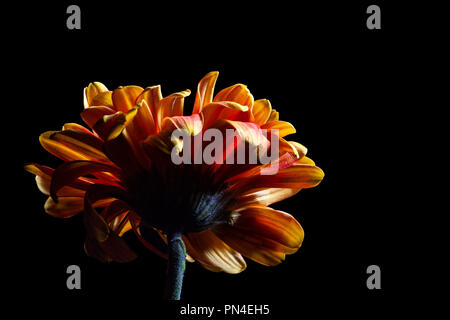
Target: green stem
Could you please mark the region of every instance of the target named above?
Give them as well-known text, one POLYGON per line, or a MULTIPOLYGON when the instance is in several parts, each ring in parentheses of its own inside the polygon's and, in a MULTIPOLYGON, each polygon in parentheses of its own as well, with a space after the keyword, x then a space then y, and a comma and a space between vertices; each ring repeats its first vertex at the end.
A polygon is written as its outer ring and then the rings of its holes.
POLYGON ((183 241, 180 232, 172 232, 167 235, 169 253, 165 288, 165 300, 180 300, 181 293, 182 289, 183 279, 185 268, 186 253, 186 249, 183 241))

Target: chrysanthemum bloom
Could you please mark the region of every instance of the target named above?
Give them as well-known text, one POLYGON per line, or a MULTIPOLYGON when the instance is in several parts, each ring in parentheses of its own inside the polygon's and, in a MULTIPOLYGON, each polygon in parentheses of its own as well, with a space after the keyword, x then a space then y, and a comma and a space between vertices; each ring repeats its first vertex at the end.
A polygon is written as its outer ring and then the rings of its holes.
POLYGON ((87 254, 102 261, 128 262, 136 257, 121 236, 131 229, 147 248, 168 260, 166 298, 179 300, 185 261, 196 261, 208 270, 238 273, 246 268, 245 257, 267 266, 277 265, 301 246, 304 235, 302 227, 290 214, 270 208, 269 205, 295 195, 302 189, 317 186, 325 174, 306 155, 306 148, 297 142, 287 141, 283 137, 296 132, 290 123, 279 120, 279 116, 267 99, 255 100, 245 85, 237 84, 224 89, 214 96, 213 93, 218 72, 210 72, 199 82, 191 116, 183 116, 184 99, 191 94, 189 90, 175 93, 163 98, 159 86, 148 87, 126 86, 110 91, 100 82, 91 83, 84 91, 84 109, 80 115, 89 128, 73 123, 65 124, 61 131, 44 132, 40 137, 40 143, 46 150, 65 162, 55 169, 37 164, 28 164, 25 169, 36 175, 38 189, 49 197, 45 204, 45 211, 55 217, 68 218, 82 212, 87 235, 84 247, 87 254), (208 147, 208 142, 192 143, 184 139, 174 139, 172 133, 178 129, 184 130, 193 141, 212 127, 222 132, 233 129, 237 137, 230 143, 223 140, 223 149, 214 156, 220 160, 210 164, 197 162, 176 164, 170 159, 174 149, 181 154, 189 153, 191 158, 208 147), (239 164, 228 161, 238 147, 244 145, 249 155, 254 146, 267 148, 273 138, 277 139, 279 150, 271 164, 251 163, 239 164), (278 169, 273 175, 262 175, 260 171, 275 163, 278 169), (261 129, 267 129, 267 136, 261 134, 261 129))

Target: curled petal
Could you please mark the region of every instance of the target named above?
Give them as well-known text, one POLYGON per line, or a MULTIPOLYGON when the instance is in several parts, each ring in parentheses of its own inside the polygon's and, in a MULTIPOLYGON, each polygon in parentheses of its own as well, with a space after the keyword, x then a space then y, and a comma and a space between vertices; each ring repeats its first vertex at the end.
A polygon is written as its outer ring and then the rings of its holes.
POLYGON ((161 243, 161 239, 166 242, 166 239, 161 237, 161 236, 156 230, 148 228, 141 226, 140 221, 137 215, 132 213, 130 216, 130 221, 133 230, 138 238, 145 247, 154 253, 165 259, 169 258, 168 257, 166 243, 161 243), (147 240, 149 238, 153 239, 156 244, 147 240))
MULTIPOLYGON (((46 201, 44 206, 44 210, 50 215, 57 218, 69 218, 83 211, 84 207, 84 201, 83 197, 69 196, 66 196, 58 198, 58 202, 55 202, 50 196, 46 201)), ((103 199, 93 204, 94 207, 102 207, 107 205, 114 200, 110 199, 103 199)))
POLYGON ((64 186, 69 185, 79 178, 86 175, 95 173, 100 172, 105 172, 120 176, 121 174, 120 170, 111 166, 105 164, 88 161, 77 161, 67 162, 59 166, 53 173, 50 191, 51 197, 56 200, 57 199, 56 192, 64 186))
POLYGON ((112 94, 114 92, 110 91, 106 91, 100 93, 92 99, 90 107, 91 106, 105 106, 113 108, 114 104, 113 105, 112 94))
POLYGON ((159 85, 155 86, 148 87, 136 98, 136 104, 142 102, 140 101, 144 100, 148 107, 150 111, 155 122, 156 122, 157 118, 157 110, 160 102, 162 98, 161 89, 162 88, 159 85))
POLYGON ((160 125, 165 117, 182 116, 184 107, 184 98, 190 95, 191 91, 187 89, 187 90, 175 93, 172 94, 160 100, 158 107, 156 111, 158 124, 160 125))
POLYGON ((194 260, 198 262, 208 270, 217 272, 222 271, 233 274, 242 272, 246 267, 245 261, 240 254, 231 248, 221 240, 210 230, 206 230, 198 233, 191 233, 183 237, 188 252, 194 260))
POLYGON ((88 129, 83 126, 76 123, 65 123, 62 128, 63 132, 64 130, 77 131, 83 132, 87 134, 93 135, 93 133, 88 129))
POLYGON ((235 215, 232 225, 221 225, 214 228, 214 233, 218 235, 223 241, 245 256, 259 263, 269 266, 275 265, 284 260, 286 254, 291 254, 297 251, 301 245, 304 237, 304 233, 302 228, 298 222, 290 215, 284 212, 265 207, 249 207, 240 212, 235 215))
POLYGON ((190 116, 181 116, 167 117, 163 119, 161 127, 161 131, 166 131, 171 132, 177 129, 185 129, 189 135, 196 135, 202 131, 203 126, 201 118, 199 114, 194 114, 190 116))
MULTIPOLYGON (((60 190, 57 191, 56 196, 59 197, 70 197, 68 196, 77 197, 84 197, 85 190, 84 192, 84 190, 71 187, 67 186, 63 186, 60 190)), ((51 185, 51 176, 47 176, 43 177, 39 176, 36 176, 36 184, 38 188, 42 193, 46 195, 50 195, 51 185)))
POLYGON ((101 83, 99 82, 94 82, 87 85, 89 86, 84 89, 84 95, 83 99, 84 103, 84 107, 87 108, 91 106, 93 98, 99 94, 100 93, 108 91, 107 87, 101 83))
POLYGON ((245 122, 249 121, 250 114, 248 111, 248 107, 234 102, 226 101, 216 102, 205 105, 200 113, 203 121, 203 128, 206 129, 211 127, 214 122, 220 119, 225 119, 230 120, 241 121, 245 122))
POLYGON ((214 97, 213 102, 224 101, 232 101, 240 104, 249 108, 249 110, 252 110, 254 99, 252 95, 246 86, 242 84, 236 84, 222 90, 214 97))
POLYGON ((311 188, 317 186, 322 181, 324 174, 320 168, 313 165, 303 164, 299 164, 297 165, 292 165, 282 169, 270 175, 261 175, 243 176, 242 178, 233 180, 234 184, 233 188, 237 190, 242 190, 242 191, 255 188, 291 188, 296 189, 311 188))
POLYGON ((299 159, 304 158, 307 153, 307 148, 299 143, 298 143, 294 141, 289 141, 288 143, 293 146, 296 150, 298 154, 299 159))
POLYGON ((127 127, 127 131, 133 141, 137 143, 141 141, 145 140, 145 138, 152 134, 155 134, 157 129, 155 121, 147 103, 143 100, 136 104, 137 111, 136 115, 130 122, 127 127))
POLYGON ((81 131, 69 130, 63 130, 65 131, 55 132, 50 136, 51 140, 62 143, 71 149, 79 153, 84 155, 90 159, 94 159, 99 162, 110 163, 109 159, 106 156, 102 150, 102 146, 103 142, 98 138, 92 134, 81 131))
POLYGON ((115 110, 123 112, 124 114, 126 113, 135 106, 137 97, 143 92, 143 88, 136 86, 126 86, 124 87, 120 87, 114 90, 112 94, 112 99, 114 106, 115 110))
POLYGON ((312 159, 311 159, 305 156, 297 160, 294 164, 295 165, 303 165, 301 164, 313 165, 314 167, 315 163, 312 159))
POLYGON ((81 114, 81 117, 86 124, 91 128, 93 129, 95 124, 101 119, 105 116, 113 114, 117 112, 113 109, 109 107, 105 106, 95 106, 84 110, 81 114))
POLYGON ((274 109, 273 108, 270 114, 268 120, 267 118, 267 122, 274 121, 280 120, 279 119, 279 113, 274 109))
POLYGON ((93 159, 92 155, 89 155, 79 149, 61 142, 53 139, 54 134, 58 131, 49 131, 40 135, 39 139, 40 143, 44 149, 61 159, 65 161, 82 160, 91 160, 93 159))
POLYGON ((233 203, 226 209, 230 210, 238 210, 250 206, 259 205, 264 206, 268 206, 272 204, 283 200, 293 196, 298 193, 302 189, 284 188, 260 188, 256 189, 253 189, 246 191, 242 194, 238 195, 233 203))
POLYGON ((68 218, 73 216, 77 214, 82 211, 83 211, 83 207, 84 203, 83 198, 79 197, 64 197, 60 198, 58 202, 55 202, 50 196, 46 202, 44 206, 45 211, 49 214, 55 217, 62 218, 68 218))
POLYGON ((214 89, 217 78, 219 73, 217 72, 209 72, 206 76, 202 78, 198 85, 197 91, 192 114, 196 114, 201 112, 204 106, 212 102, 214 89))
POLYGON ((93 128, 98 135, 105 141, 111 140, 119 136, 130 121, 136 116, 139 107, 133 107, 125 113, 119 111, 114 114, 110 115, 106 115, 100 120, 95 124, 93 128))
POLYGON ((279 137, 283 137, 287 135, 295 133, 296 131, 295 127, 291 124, 289 122, 281 121, 273 120, 275 121, 270 121, 262 125, 261 124, 261 129, 265 129, 269 131, 274 129, 278 130, 278 135, 279 137))
POLYGON ((272 109, 271 105, 269 100, 265 99, 255 100, 253 107, 252 112, 256 123, 259 125, 266 123, 271 113, 272 109))
POLYGON ((119 262, 128 262, 134 260, 136 257, 135 253, 129 248, 121 237, 111 229, 104 219, 98 214, 93 205, 96 201, 107 198, 114 198, 122 200, 126 199, 126 193, 121 189, 116 187, 100 185, 97 184, 90 187, 90 189, 86 192, 84 200, 84 216, 83 220, 87 231, 87 239, 85 245, 86 253, 103 261, 108 261, 113 260, 119 262))

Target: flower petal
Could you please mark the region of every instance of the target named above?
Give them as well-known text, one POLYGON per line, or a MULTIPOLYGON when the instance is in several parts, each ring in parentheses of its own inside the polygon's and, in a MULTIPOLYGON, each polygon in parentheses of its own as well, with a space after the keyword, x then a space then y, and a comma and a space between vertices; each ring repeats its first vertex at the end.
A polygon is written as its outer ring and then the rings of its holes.
POLYGON ((65 131, 54 132, 50 137, 51 140, 59 142, 65 145, 69 148, 81 154, 90 159, 105 163, 111 163, 102 150, 102 146, 103 142, 98 138, 92 134, 80 131, 68 130, 63 130, 65 131))
POLYGON ((119 262, 128 262, 136 259, 136 254, 130 249, 122 238, 110 228, 106 222, 97 212, 93 207, 93 203, 106 198, 114 198, 122 200, 126 200, 126 194, 122 189, 111 186, 105 186, 96 184, 91 186, 85 195, 84 202, 84 215, 83 219, 87 233, 87 239, 85 245, 86 253, 103 261, 108 261, 113 260, 119 262))
POLYGON ((196 96, 192 114, 196 114, 201 112, 204 106, 212 102, 214 89, 217 78, 219 73, 217 72, 210 72, 200 80, 198 84, 196 96))
POLYGON ((203 122, 203 127, 205 130, 211 127, 214 122, 220 119, 224 119, 231 120, 247 122, 249 119, 250 114, 248 111, 248 107, 234 102, 226 101, 216 102, 205 105, 202 110, 200 114, 202 118, 203 122))
POLYGON ((254 99, 252 95, 246 86, 242 84, 236 84, 222 90, 214 97, 213 102, 224 101, 232 101, 240 104, 249 108, 249 110, 252 110, 254 99))
POLYGON ((119 111, 114 114, 110 115, 106 115, 95 124, 93 128, 96 133, 105 141, 111 140, 115 138, 121 134, 124 129, 136 115, 139 107, 133 107, 126 113, 119 111))
MULTIPOLYGON (((57 197, 70 197, 68 196, 77 197, 84 197, 85 192, 84 190, 71 187, 67 186, 65 186, 56 192, 57 197)), ((36 183, 39 190, 44 194, 49 196, 50 195, 51 185, 51 176, 47 176, 43 177, 39 176, 36 176, 36 183)))
POLYGON ((120 111, 126 113, 135 106, 137 97, 143 92, 143 88, 136 86, 127 86, 123 87, 120 87, 114 90, 112 94, 112 99, 114 106, 115 110, 120 111))
POLYGON ((94 134, 88 129, 83 126, 76 123, 65 123, 62 128, 63 132, 64 130, 79 131, 92 135, 94 134))
POLYGON ((180 116, 168 117, 164 118, 161 127, 161 131, 165 131, 172 132, 177 129, 185 129, 189 135, 196 135, 202 131, 203 124, 201 118, 199 114, 194 114, 190 116, 180 116))
POLYGON ((49 131, 40 135, 39 139, 40 143, 44 149, 59 158, 65 161, 82 160, 93 160, 92 156, 91 156, 72 146, 60 142, 53 139, 53 135, 58 131, 49 131))
POLYGON ((295 133, 296 131, 295 127, 291 124, 289 122, 283 121, 273 120, 275 121, 270 121, 262 125, 261 124, 261 129, 265 129, 269 131, 274 129, 278 130, 278 135, 279 137, 283 137, 287 135, 295 133))
POLYGON ((45 203, 44 208, 46 212, 54 217, 61 218, 68 218, 73 216, 83 211, 84 202, 83 198, 79 197, 63 197, 59 198, 58 202, 55 202, 50 196, 45 203))
MULTIPOLYGON (((44 210, 50 215, 57 218, 69 218, 83 211, 84 209, 84 197, 67 196, 59 197, 57 203, 50 196, 46 201, 44 206, 44 210)), ((94 207, 103 207, 108 205, 114 200, 110 199, 103 199, 93 204, 94 207)))
POLYGON ((56 200, 57 199, 56 192, 64 186, 69 185, 79 178, 86 175, 95 173, 100 172, 104 172, 111 173, 117 176, 121 176, 121 171, 114 167, 105 164, 88 161, 83 161, 82 160, 78 161, 66 162, 59 166, 54 172, 52 178, 50 191, 51 197, 56 200))
POLYGON ((320 168, 313 165, 303 164, 296 165, 292 165, 286 168, 280 170, 274 174, 270 175, 261 175, 245 176, 241 179, 237 179, 233 181, 234 183, 233 189, 242 191, 255 188, 292 188, 296 189, 311 188, 317 186, 322 181, 324 174, 320 168))
POLYGON ((83 99, 84 103, 84 107, 87 108, 92 105, 92 99, 100 93, 103 92, 108 91, 107 87, 101 83, 99 82, 94 82, 87 85, 89 86, 84 89, 84 95, 83 99))
POLYGON ((280 120, 279 119, 279 113, 274 109, 273 108, 270 114, 268 120, 267 118, 267 122, 272 121, 280 120))
POLYGON ((284 212, 265 207, 251 207, 243 210, 236 214, 232 225, 221 225, 216 227, 213 231, 226 243, 245 256, 259 263, 269 266, 275 265, 284 260, 286 254, 291 254, 297 251, 301 245, 304 237, 304 233, 302 228, 298 222, 290 215, 284 212))
POLYGON ((265 99, 255 100, 253 107, 252 112, 256 123, 259 125, 266 123, 271 113, 272 109, 271 105, 269 100, 265 99))
POLYGON ((138 238, 145 247, 154 253, 165 259, 168 259, 167 248, 165 243, 160 243, 164 241, 155 229, 146 228, 140 224, 140 219, 137 215, 132 213, 130 216, 130 220, 133 230, 138 238), (155 243, 146 240, 151 238, 155 243))
POLYGON ((184 102, 184 98, 190 95, 190 91, 188 88, 187 90, 175 93, 172 94, 160 100, 156 111, 157 115, 157 120, 159 126, 165 117, 183 116, 184 102))
POLYGON ((232 249, 221 240, 212 232, 209 229, 198 233, 191 233, 183 237, 188 252, 191 256, 194 259, 207 269, 215 272, 222 271, 233 274, 242 272, 246 267, 245 261, 239 253, 232 249))
POLYGON ((293 196, 298 193, 302 189, 284 188, 261 188, 257 189, 253 189, 246 191, 242 194, 237 196, 235 200, 227 210, 238 210, 238 209, 254 205, 268 206, 272 204, 283 200, 293 196))
POLYGON ((136 104, 137 110, 136 116, 131 120, 127 127, 127 132, 131 137, 132 140, 137 143, 144 140, 151 134, 155 134, 157 129, 155 121, 151 112, 145 100, 142 100, 136 104))
POLYGON ((83 120, 89 127, 93 129, 95 124, 106 115, 111 115, 117 112, 113 109, 109 107, 105 106, 95 106, 84 110, 80 115, 83 120))
POLYGON ((107 91, 97 94, 92 100, 90 106, 105 106, 113 108, 114 106, 112 98, 112 91, 107 91))
POLYGON ((137 104, 143 100, 145 101, 152 115, 155 122, 157 121, 157 110, 160 102, 162 98, 161 89, 162 88, 159 85, 155 86, 148 87, 137 97, 136 102, 137 104))

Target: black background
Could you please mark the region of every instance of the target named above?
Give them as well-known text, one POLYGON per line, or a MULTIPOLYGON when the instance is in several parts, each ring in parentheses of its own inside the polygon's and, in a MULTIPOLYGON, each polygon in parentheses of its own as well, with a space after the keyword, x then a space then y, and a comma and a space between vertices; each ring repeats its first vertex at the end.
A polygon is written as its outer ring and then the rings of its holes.
POLYGON ((160 84, 164 95, 189 88, 193 93, 184 103, 188 111, 193 104, 197 82, 209 71, 219 71, 216 91, 238 82, 246 84, 256 99, 268 98, 284 120, 291 122, 298 132, 290 137, 309 148, 309 155, 326 174, 319 186, 273 206, 294 215, 306 231, 302 248, 279 266, 268 268, 249 261, 247 270, 237 275, 209 272, 197 264, 188 264, 182 297, 185 303, 220 305, 224 303, 270 304, 273 318, 284 316, 302 316, 305 309, 316 314, 364 316, 387 309, 401 291, 402 241, 394 230, 397 226, 400 202, 392 176, 402 134, 401 124, 405 119, 405 107, 401 104, 402 81, 409 69, 408 57, 403 50, 403 43, 411 31, 397 20, 402 14, 399 8, 378 1, 382 11, 382 30, 367 30, 366 25, 368 3, 307 2, 296 5, 292 2, 253 3, 235 2, 176 3, 136 2, 93 4, 86 1, 76 1, 81 8, 82 30, 66 29, 66 8, 70 3, 28 5, 26 10, 16 9, 20 17, 11 27, 12 65, 16 77, 11 86, 16 91, 11 147, 19 158, 15 164, 15 179, 11 188, 15 211, 10 224, 12 228, 10 261, 14 273, 7 277, 14 282, 14 292, 20 301, 34 301, 38 310, 47 310, 51 316, 61 315, 56 307, 82 313, 86 310, 104 312, 134 312, 134 316, 153 318, 155 310, 165 312, 168 318, 174 317, 179 307, 161 301, 166 261, 144 249, 131 233, 125 236, 140 258, 129 264, 103 264, 85 255, 82 248, 85 234, 80 215, 64 221, 45 215, 43 207, 46 197, 36 189, 33 176, 21 170, 24 163, 33 162, 53 166, 60 162, 40 148, 38 134, 48 130, 57 130, 66 122, 81 122, 82 90, 91 81, 101 81, 111 90, 120 85, 135 84, 143 87, 160 84), (66 267, 72 264, 79 265, 82 271, 82 289, 70 291, 66 287, 66 267), (382 290, 368 290, 366 268, 372 264, 380 265, 382 290))

